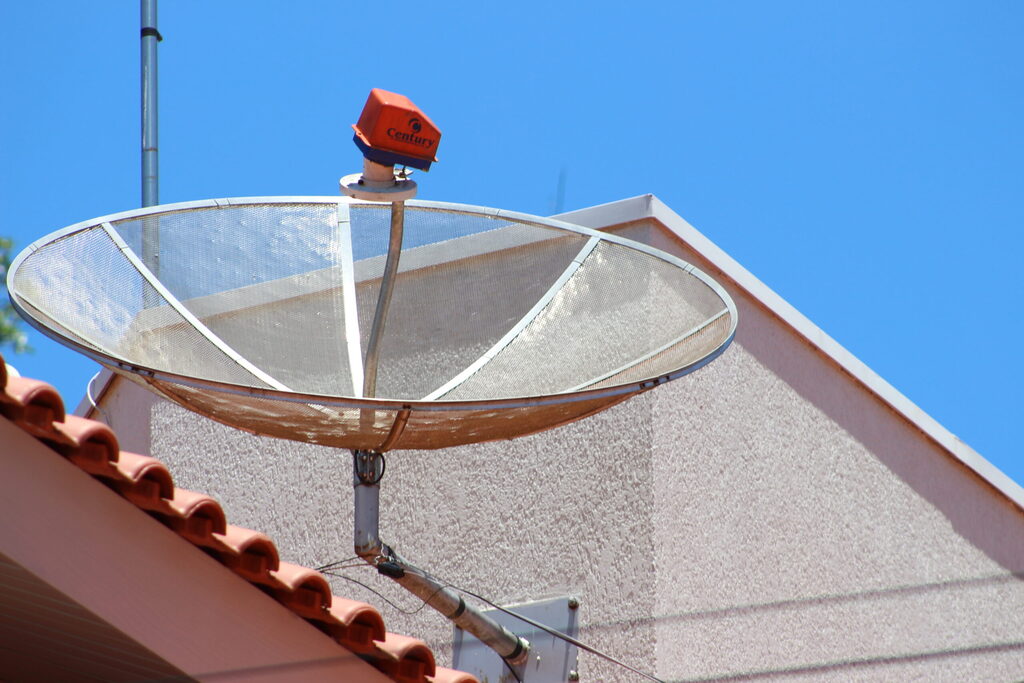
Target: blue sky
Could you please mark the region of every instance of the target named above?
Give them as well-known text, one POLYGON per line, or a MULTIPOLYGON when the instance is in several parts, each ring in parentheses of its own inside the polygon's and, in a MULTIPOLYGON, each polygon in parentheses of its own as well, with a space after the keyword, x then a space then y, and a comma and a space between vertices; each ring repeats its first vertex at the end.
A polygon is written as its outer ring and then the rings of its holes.
MULTIPOLYGON (((560 173, 565 175, 565 211, 652 192, 918 405, 1017 481, 1024 483, 1019 441, 1024 366, 1019 358, 1024 282, 1019 263, 1024 226, 1024 2, 888 2, 434 3, 391 7, 363 3, 176 0, 160 6, 160 198, 162 203, 227 196, 337 194, 337 179, 361 166, 349 129, 372 86, 410 96, 443 130, 439 164, 420 178, 420 198, 486 205, 539 214, 554 212, 560 173)), ((87 3, 0 3, 0 234, 14 237, 17 249, 67 224, 139 206, 139 19, 137 2, 87 3)), ((9 358, 23 373, 55 384, 73 408, 97 366, 33 332, 35 354, 9 358)))

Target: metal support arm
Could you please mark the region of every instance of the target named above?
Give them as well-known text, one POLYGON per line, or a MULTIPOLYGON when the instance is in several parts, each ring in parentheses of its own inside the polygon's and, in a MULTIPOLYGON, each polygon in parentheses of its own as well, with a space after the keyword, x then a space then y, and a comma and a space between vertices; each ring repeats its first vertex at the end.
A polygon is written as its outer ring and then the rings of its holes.
POLYGON ((446 585, 408 562, 379 539, 379 501, 380 481, 384 472, 384 460, 380 452, 353 450, 354 476, 354 551, 382 574, 390 578, 450 620, 457 626, 470 633, 487 645, 514 667, 524 665, 529 652, 529 642, 506 629, 472 605, 467 604, 461 596, 446 585))

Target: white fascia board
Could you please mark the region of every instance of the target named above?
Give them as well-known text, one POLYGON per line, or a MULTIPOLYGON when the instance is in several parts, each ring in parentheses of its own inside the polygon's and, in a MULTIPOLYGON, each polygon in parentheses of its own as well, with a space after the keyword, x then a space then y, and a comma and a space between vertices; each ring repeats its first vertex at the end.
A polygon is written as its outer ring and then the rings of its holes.
MULTIPOLYGON (((600 229, 612 226, 644 219, 654 217, 653 209, 655 202, 670 212, 672 211, 653 195, 647 194, 613 202, 602 204, 557 215, 551 217, 570 223, 594 229, 600 229)), ((681 221, 696 232, 693 228, 680 217, 676 216, 681 221)))
POLYGON ((1024 510, 1024 489, 995 466, 949 431, 791 305, 655 196, 644 195, 559 215, 559 219, 597 229, 650 218, 655 219, 715 266, 737 285, 872 393, 954 457, 1004 495, 1018 507, 1024 510))

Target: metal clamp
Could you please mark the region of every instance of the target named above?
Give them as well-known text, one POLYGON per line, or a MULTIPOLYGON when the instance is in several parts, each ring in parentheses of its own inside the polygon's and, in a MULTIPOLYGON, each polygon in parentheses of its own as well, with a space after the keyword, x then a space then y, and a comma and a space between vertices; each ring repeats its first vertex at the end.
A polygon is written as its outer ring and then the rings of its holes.
POLYGON ((385 472, 386 464, 383 454, 375 451, 365 450, 354 450, 353 455, 354 475, 353 486, 374 486, 379 484, 385 472))

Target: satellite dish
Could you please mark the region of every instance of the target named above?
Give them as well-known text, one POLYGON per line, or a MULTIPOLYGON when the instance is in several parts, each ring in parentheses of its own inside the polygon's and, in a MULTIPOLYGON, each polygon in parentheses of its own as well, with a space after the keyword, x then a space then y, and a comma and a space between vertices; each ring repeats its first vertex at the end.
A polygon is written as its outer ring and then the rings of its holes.
POLYGON ((339 197, 277 197, 211 200, 144 208, 80 223, 40 239, 15 259, 8 278, 13 305, 41 331, 121 374, 194 411, 237 428, 264 435, 351 449, 432 449, 526 435, 576 420, 701 366, 718 356, 733 339, 737 318, 734 302, 719 285, 693 266, 645 244, 552 219, 459 204, 409 201, 405 209, 405 236, 386 325, 381 335, 374 396, 364 395, 364 360, 388 251, 389 204, 339 197))
MULTIPOLYGON (((645 244, 552 219, 459 204, 410 201, 418 189, 407 168, 426 170, 436 161, 441 130, 404 95, 373 88, 354 131, 354 141, 364 156, 363 171, 340 179, 341 197, 272 197, 226 199, 153 206, 78 223, 35 242, 15 259, 7 275, 10 298, 21 314, 44 333, 187 408, 228 425, 263 435, 353 450, 353 545, 356 554, 494 650, 518 680, 529 683, 525 665, 535 646, 465 601, 447 585, 406 561, 379 536, 379 497, 385 452, 395 448, 433 449, 527 435, 586 417, 642 391, 695 370, 721 354, 735 336, 736 307, 726 292, 697 268, 645 244)), ((155 146, 144 155, 144 204, 156 198, 155 146)), ((142 35, 155 31, 155 3, 151 0, 142 35)), ((144 133, 154 114, 144 115, 144 133)))

